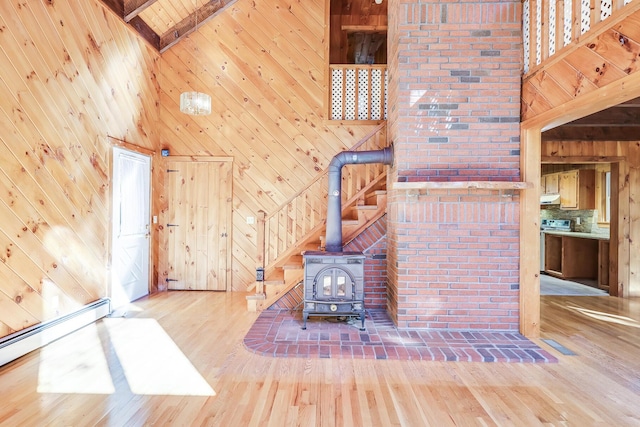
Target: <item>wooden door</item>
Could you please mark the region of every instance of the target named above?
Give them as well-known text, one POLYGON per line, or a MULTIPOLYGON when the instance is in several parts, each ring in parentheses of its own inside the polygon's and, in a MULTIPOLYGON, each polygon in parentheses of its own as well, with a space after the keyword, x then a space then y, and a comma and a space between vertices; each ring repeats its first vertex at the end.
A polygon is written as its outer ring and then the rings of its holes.
POLYGON ((169 290, 202 290, 225 291, 229 289, 231 264, 231 236, 232 164, 230 159, 205 158, 195 160, 181 161, 167 160, 167 168, 168 210, 166 227, 167 233, 167 285, 169 290))
POLYGON ((112 253, 112 263, 110 296, 112 308, 116 308, 149 294, 150 228, 150 157, 116 147, 113 151, 112 253))

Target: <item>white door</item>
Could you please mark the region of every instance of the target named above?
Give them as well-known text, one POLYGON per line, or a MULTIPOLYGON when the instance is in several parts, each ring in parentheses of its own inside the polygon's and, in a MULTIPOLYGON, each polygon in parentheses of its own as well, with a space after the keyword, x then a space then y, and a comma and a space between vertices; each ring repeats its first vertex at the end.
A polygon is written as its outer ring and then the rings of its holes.
POLYGON ((112 308, 116 308, 149 294, 149 264, 150 242, 149 236, 150 204, 150 158, 144 155, 114 147, 113 158, 112 267, 112 276, 110 293, 112 308))

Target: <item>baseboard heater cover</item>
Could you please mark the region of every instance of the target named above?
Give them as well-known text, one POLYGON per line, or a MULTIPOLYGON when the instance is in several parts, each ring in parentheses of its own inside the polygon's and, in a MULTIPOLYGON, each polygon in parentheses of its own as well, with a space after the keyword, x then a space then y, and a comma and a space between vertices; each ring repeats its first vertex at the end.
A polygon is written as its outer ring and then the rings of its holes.
POLYGON ((94 322, 110 313, 110 301, 107 297, 89 304, 75 312, 50 321, 41 323, 17 332, 0 339, 0 367, 30 352, 46 345, 66 335, 94 322))

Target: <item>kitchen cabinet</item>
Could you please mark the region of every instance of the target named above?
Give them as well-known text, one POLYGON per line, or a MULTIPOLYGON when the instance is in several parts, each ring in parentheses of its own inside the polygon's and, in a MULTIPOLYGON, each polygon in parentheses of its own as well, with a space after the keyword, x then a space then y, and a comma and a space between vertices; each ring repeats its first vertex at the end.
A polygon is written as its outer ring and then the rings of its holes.
POLYGON ((595 209, 595 169, 581 169, 569 171, 559 173, 559 183, 560 205, 560 209, 595 209))
POLYGON ((609 241, 602 240, 599 241, 598 262, 598 288, 609 290, 609 241))
POLYGON ((559 194, 559 181, 560 173, 555 173, 553 174, 549 174, 544 176, 544 194, 559 194))
POLYGON ((562 247, 562 236, 558 236, 545 233, 544 238, 545 242, 544 247, 545 248, 544 259, 545 271, 550 274, 555 276, 562 277, 562 266, 563 262, 562 247))
POLYGON ((560 194, 560 208, 569 210, 588 209, 595 209, 595 169, 581 169, 549 174, 541 176, 541 194, 560 194))
POLYGON ((608 289, 609 247, 609 241, 601 238, 571 237, 572 232, 559 233, 544 233, 544 262, 545 272, 550 275, 564 279, 591 279, 596 280, 600 289, 608 289))

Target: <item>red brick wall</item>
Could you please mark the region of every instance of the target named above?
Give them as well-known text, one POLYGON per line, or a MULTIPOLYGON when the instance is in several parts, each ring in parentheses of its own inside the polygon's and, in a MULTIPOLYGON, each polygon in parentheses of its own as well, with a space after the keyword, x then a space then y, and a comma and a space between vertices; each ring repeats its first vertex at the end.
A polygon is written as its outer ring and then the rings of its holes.
POLYGON ((385 215, 373 224, 352 241, 345 245, 344 251, 349 251, 362 252, 366 255, 364 269, 364 287, 365 307, 368 309, 383 309, 387 307, 387 266, 386 229, 387 227, 385 215))
POLYGON ((425 1, 389 0, 389 136, 394 145, 395 156, 388 193, 388 309, 398 326, 404 328, 490 329, 511 330, 518 328, 518 285, 519 205, 518 196, 475 190, 449 190, 413 192, 394 189, 393 182, 420 181, 519 180, 520 87, 522 62, 521 27, 521 4, 519 0, 492 1, 436 0, 425 1))

